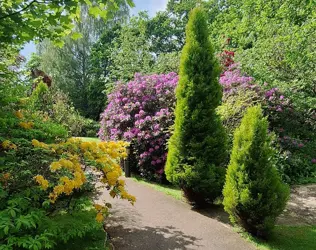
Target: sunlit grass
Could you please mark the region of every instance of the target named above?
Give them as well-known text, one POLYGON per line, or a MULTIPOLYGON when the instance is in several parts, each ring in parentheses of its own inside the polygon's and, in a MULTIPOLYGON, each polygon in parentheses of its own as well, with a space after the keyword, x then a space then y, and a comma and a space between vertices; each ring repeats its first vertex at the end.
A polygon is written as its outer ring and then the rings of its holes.
POLYGON ((150 187, 156 190, 164 193, 173 197, 178 200, 184 200, 182 193, 182 192, 180 189, 180 188, 174 186, 161 184, 153 182, 147 181, 137 176, 133 176, 132 178, 137 182, 141 183, 150 187))
POLYGON ((261 250, 312 250, 316 249, 316 226, 309 226, 276 226, 271 235, 266 241, 260 240, 248 235, 249 234, 244 234, 245 238, 246 238, 256 245, 257 248, 261 250))

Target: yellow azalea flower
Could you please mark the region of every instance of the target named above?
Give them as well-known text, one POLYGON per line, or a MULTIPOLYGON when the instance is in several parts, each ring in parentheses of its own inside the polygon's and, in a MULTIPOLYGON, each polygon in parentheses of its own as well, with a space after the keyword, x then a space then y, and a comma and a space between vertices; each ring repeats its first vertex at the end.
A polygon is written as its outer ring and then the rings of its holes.
POLYGON ((96 221, 100 223, 103 222, 104 218, 105 217, 101 214, 103 213, 98 213, 96 217, 96 221))
POLYGON ((112 158, 116 158, 120 155, 115 151, 112 151, 109 153, 112 158))
POLYGON ((48 188, 49 182, 47 180, 43 180, 41 183, 41 187, 45 190, 48 188))
POLYGON ((42 175, 38 175, 33 178, 37 181, 35 182, 38 182, 39 183, 43 181, 44 179, 44 177, 42 175))
POLYGON ((81 180, 84 184, 86 181, 86 177, 84 173, 82 171, 81 176, 81 180))
POLYGON ((59 195, 63 193, 64 191, 64 186, 62 185, 58 185, 56 186, 55 186, 53 190, 56 195, 59 195))
POLYGON ((67 195, 71 194, 75 186, 75 185, 74 181, 70 180, 71 181, 66 182, 64 186, 64 191, 66 195, 67 195))
POLYGON ((46 144, 42 142, 40 143, 40 147, 45 149, 49 149, 49 146, 46 144))
POLYGON ((120 186, 125 186, 125 181, 124 180, 120 180, 118 181, 120 186))
POLYGON ((107 172, 106 177, 108 181, 108 184, 112 186, 114 186, 116 183, 119 176, 119 174, 115 171, 113 171, 108 173, 107 172))
POLYGON ((40 146, 40 142, 38 140, 34 139, 32 141, 32 145, 35 147, 39 147, 40 146))
POLYGON ((65 159, 61 159, 59 162, 60 164, 66 168, 71 169, 75 166, 74 165, 71 161, 65 159))
POLYGON ((81 173, 78 171, 74 173, 75 180, 76 179, 81 179, 81 173))
POLYGON ((21 111, 19 110, 17 111, 15 111, 14 114, 18 119, 23 119, 23 115, 21 111))
MULTIPOLYGON (((134 204, 136 198, 128 193, 125 189, 125 180, 118 180, 122 174, 122 169, 118 163, 120 159, 126 155, 125 142, 102 142, 100 143, 86 142, 71 138, 65 142, 47 145, 34 139, 32 142, 33 146, 55 150, 56 154, 62 155, 65 158, 62 158, 57 161, 51 162, 50 169, 53 173, 61 169, 65 170, 69 176, 53 176, 59 178, 59 184, 53 187, 53 191, 49 194, 50 203, 55 203, 58 198, 61 194, 69 195, 76 189, 80 189, 87 180, 83 168, 82 164, 85 165, 91 160, 89 164, 93 168, 103 172, 103 175, 101 181, 108 186, 116 187, 110 191, 110 196, 114 198, 118 196, 129 201, 130 203, 134 204)), ((98 216, 98 221, 103 221, 107 211, 106 207, 96 204, 95 205, 96 210, 100 212, 98 216)), ((43 189, 47 189, 49 185, 48 181, 41 175, 34 177, 36 181, 43 189)))
POLYGON ((35 181, 40 185, 41 185, 41 186, 45 191, 48 187, 49 183, 42 175, 38 175, 34 177, 35 181))
POLYGON ((106 174, 108 171, 109 173, 109 168, 106 166, 102 168, 103 173, 106 174))
POLYGON ((66 176, 64 176, 60 178, 60 182, 65 183, 69 181, 69 178, 66 176))
POLYGON ((74 188, 80 188, 83 184, 84 183, 80 180, 75 179, 73 183, 74 184, 74 188))
POLYGON ((89 160, 93 160, 94 159, 93 155, 89 152, 85 152, 84 155, 85 158, 89 160))
POLYGON ((2 145, 3 149, 9 149, 16 150, 17 148, 17 146, 15 144, 8 140, 4 140, 6 141, 3 141, 1 145, 2 145))
POLYGON ((55 202, 57 199, 57 195, 53 193, 51 193, 50 192, 49 197, 51 203, 55 203, 55 202))
POLYGON ((120 165, 116 170, 118 174, 118 176, 121 176, 122 174, 123 173, 121 167, 120 169, 120 165))
POLYGON ((37 141, 39 140, 33 139, 32 141, 32 145, 35 147, 40 148, 49 149, 49 146, 46 144, 42 142, 37 141))
POLYGON ((128 198, 132 203, 136 202, 136 197, 131 195, 130 194, 128 198))
POLYGON ((8 149, 11 144, 11 141, 7 140, 6 140, 2 142, 2 146, 4 149, 8 149))
POLYGON ((62 165, 58 162, 52 162, 50 166, 50 170, 53 172, 56 172, 54 171, 58 170, 62 168, 62 165))
POLYGON ((20 121, 19 126, 25 129, 31 129, 34 125, 34 123, 32 122, 21 122, 20 121))
POLYGON ((95 209, 98 211, 102 210, 103 208, 104 207, 98 204, 94 204, 95 209))
POLYGON ((127 199, 129 195, 128 194, 125 190, 122 192, 121 193, 121 198, 123 199, 127 199))
POLYGON ((84 151, 85 151, 91 147, 91 146, 90 142, 83 142, 80 144, 80 148, 84 151))
POLYGON ((77 164, 80 160, 80 157, 76 154, 71 154, 69 152, 68 156, 68 159, 72 161, 74 164, 76 162, 77 164))

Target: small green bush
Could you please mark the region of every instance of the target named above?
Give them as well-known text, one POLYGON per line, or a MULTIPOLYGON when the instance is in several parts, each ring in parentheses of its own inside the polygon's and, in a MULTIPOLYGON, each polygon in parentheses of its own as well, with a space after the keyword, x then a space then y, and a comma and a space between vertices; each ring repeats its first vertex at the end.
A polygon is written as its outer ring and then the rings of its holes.
POLYGON ((252 234, 259 237, 266 237, 275 224, 277 216, 283 211, 289 196, 289 188, 282 181, 276 169, 274 161, 276 152, 272 147, 272 136, 268 134, 268 121, 263 115, 260 106, 249 107, 242 121, 240 127, 236 129, 234 136, 233 148, 230 163, 227 170, 225 187, 223 191, 224 197, 223 205, 225 209, 229 214, 232 222, 243 227, 252 234))
POLYGON ((81 137, 96 137, 98 132, 100 128, 100 124, 97 122, 93 120, 89 119, 85 119, 84 122, 81 133, 80 134, 81 137))
POLYGON ((219 117, 216 112, 216 108, 220 105, 222 96, 222 89, 218 81, 219 69, 213 50, 208 37, 208 31, 206 19, 204 12, 201 8, 196 8, 191 12, 186 31, 186 44, 183 49, 181 57, 180 68, 180 78, 179 83, 176 89, 176 96, 177 100, 175 114, 175 122, 173 134, 169 141, 169 148, 165 172, 168 180, 180 186, 189 201, 196 205, 200 206, 207 200, 211 201, 218 197, 221 193, 224 182, 225 168, 221 166, 225 164, 227 152, 226 145, 226 134, 219 117))
POLYGON ((98 130, 98 128, 92 120, 87 119, 80 115, 78 111, 74 108, 67 95, 54 87, 48 88, 46 84, 41 81, 33 92, 29 99, 28 107, 27 108, 33 112, 37 112, 39 116, 42 116, 45 120, 49 119, 53 122, 61 125, 65 127, 71 136, 86 136, 89 130, 93 130, 96 132, 89 131, 89 134, 95 137, 98 130))

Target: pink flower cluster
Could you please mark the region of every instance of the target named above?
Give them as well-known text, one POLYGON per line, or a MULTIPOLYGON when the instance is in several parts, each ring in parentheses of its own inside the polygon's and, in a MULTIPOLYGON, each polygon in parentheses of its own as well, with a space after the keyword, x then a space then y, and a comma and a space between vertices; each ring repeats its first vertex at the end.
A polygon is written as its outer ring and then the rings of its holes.
POLYGON ((98 134, 100 139, 123 140, 130 141, 137 159, 140 172, 144 175, 148 177, 155 175, 162 176, 167 154, 166 147, 166 143, 170 136, 168 130, 174 121, 173 109, 175 105, 175 88, 178 82, 178 77, 176 73, 144 76, 136 73, 134 80, 126 84, 118 83, 114 91, 108 97, 109 104, 105 110, 101 115, 101 127, 98 134))
MULTIPOLYGON (((305 145, 301 140, 289 137, 290 136, 280 136, 278 139, 284 148, 290 149, 299 149, 304 147, 305 145)), ((306 143, 309 141, 307 140, 303 141, 306 143)))
POLYGON ((273 88, 265 92, 265 99, 267 103, 268 107, 271 112, 284 112, 284 110, 291 111, 293 111, 293 108, 291 106, 290 100, 283 95, 279 90, 278 88, 273 88))
POLYGON ((244 75, 241 72, 239 64, 233 64, 228 67, 228 69, 221 74, 219 81, 223 88, 224 93, 231 93, 235 91, 236 91, 237 87, 241 87, 247 89, 260 90, 259 86, 254 83, 254 78, 250 76, 244 75))

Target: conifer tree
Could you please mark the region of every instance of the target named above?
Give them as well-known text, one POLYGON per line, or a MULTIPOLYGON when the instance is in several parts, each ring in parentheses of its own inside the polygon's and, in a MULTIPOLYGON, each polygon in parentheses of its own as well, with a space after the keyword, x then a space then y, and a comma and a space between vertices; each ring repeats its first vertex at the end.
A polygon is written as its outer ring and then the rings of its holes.
POLYGON ((222 165, 225 164, 226 156, 226 135, 219 117, 216 113, 215 109, 220 105, 222 96, 222 89, 218 81, 219 73, 219 66, 214 54, 211 44, 208 37, 208 29, 205 14, 202 8, 198 7, 191 11, 186 29, 186 43, 182 51, 180 63, 180 77, 176 92, 177 103, 176 103, 174 131, 169 141, 168 155, 166 166, 166 175, 168 180, 173 183, 177 184, 181 187, 189 201, 196 205, 202 205, 206 199, 213 200, 221 194, 224 181, 225 169, 222 165))
POLYGON ((241 226, 253 235, 261 237, 266 237, 275 224, 277 216, 281 214, 286 204, 289 194, 289 188, 283 184, 274 164, 274 155, 275 151, 271 144, 272 136, 268 134, 268 121, 263 115, 260 106, 249 107, 242 120, 240 127, 236 129, 234 136, 233 148, 230 163, 227 170, 225 187, 223 191, 224 197, 224 208, 229 214, 232 222, 241 226))

